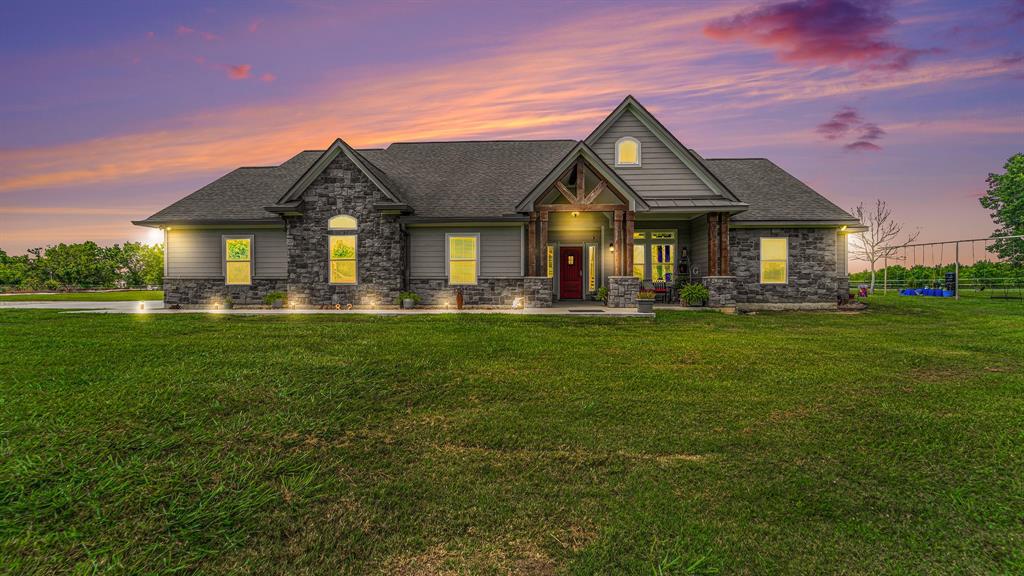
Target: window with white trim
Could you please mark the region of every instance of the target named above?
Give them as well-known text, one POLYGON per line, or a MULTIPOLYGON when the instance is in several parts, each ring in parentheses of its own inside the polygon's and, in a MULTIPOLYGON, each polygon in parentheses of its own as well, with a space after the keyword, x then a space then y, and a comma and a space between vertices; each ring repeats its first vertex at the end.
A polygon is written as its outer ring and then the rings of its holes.
POLYGON ((615 166, 641 166, 641 144, 636 138, 630 137, 623 137, 616 141, 615 146, 615 166))
POLYGON ((477 285, 479 273, 479 234, 446 234, 446 257, 448 281, 450 285, 477 285))
POLYGON ((788 279, 788 238, 761 237, 760 242, 760 272, 762 284, 786 284, 788 279))

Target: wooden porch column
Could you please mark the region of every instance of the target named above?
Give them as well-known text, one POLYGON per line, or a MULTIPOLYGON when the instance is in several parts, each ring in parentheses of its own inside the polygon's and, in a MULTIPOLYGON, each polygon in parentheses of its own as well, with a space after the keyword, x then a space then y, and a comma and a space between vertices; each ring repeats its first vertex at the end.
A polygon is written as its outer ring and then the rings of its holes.
POLYGON ((542 209, 540 213, 540 234, 538 250, 542 255, 541 259, 543 263, 540 267, 541 272, 539 276, 547 276, 547 255, 548 233, 548 229, 549 211, 542 209))
POLYGON ((623 254, 625 250, 623 240, 623 210, 617 208, 614 212, 614 241, 613 245, 615 254, 613 258, 614 266, 614 275, 619 276, 623 275, 623 254))
POLYGON ((729 238, 729 227, 730 215, 726 213, 720 213, 720 244, 720 275, 726 276, 730 275, 729 268, 730 247, 729 238))
POLYGON ((623 256, 625 264, 624 265, 623 275, 633 275, 634 253, 634 238, 633 238, 635 222, 635 212, 631 210, 625 213, 625 247, 623 256))
POLYGON ((719 242, 720 236, 718 222, 718 213, 710 213, 707 215, 708 257, 708 265, 707 276, 719 276, 719 263, 720 259, 719 252, 719 242))
POLYGON ((536 236, 537 216, 537 212, 530 212, 527 235, 528 269, 528 276, 537 276, 537 247, 536 236))

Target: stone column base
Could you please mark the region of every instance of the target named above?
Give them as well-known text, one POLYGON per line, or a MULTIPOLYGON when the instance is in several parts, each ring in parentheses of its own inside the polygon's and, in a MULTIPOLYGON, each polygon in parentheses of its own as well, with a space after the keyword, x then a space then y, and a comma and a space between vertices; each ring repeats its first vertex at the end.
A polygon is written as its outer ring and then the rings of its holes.
POLYGON ((528 276, 524 278, 524 286, 525 306, 529 308, 547 308, 552 306, 553 302, 553 279, 545 276, 528 276))
POLYGON ((640 286, 640 280, 633 276, 611 276, 609 279, 607 306, 614 308, 628 308, 637 306, 637 296, 640 286))
POLYGON ((708 303, 709 306, 718 308, 735 306, 736 302, 736 288, 735 284, 736 280, 736 276, 707 276, 702 279, 702 283, 707 287, 710 293, 708 303))

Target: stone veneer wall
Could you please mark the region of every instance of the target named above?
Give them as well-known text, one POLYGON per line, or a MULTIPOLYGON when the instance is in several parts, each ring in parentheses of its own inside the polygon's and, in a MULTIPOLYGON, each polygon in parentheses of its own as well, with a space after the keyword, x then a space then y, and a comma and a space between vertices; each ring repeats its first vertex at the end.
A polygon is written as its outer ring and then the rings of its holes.
POLYGON ((510 307, 514 299, 524 295, 524 282, 522 278, 478 278, 478 285, 464 286, 450 286, 445 278, 434 279, 410 279, 408 288, 422 297, 421 306, 443 306, 447 304, 453 308, 456 304, 456 290, 463 289, 464 306, 491 306, 510 307))
POLYGON ((836 232, 834 228, 774 228, 748 229, 732 227, 730 231, 730 272, 735 278, 735 302, 739 304, 754 303, 836 303, 839 284, 836 271, 836 232), (788 237, 788 282, 784 284, 760 284, 760 241, 762 237, 788 237))
POLYGON ((404 233, 396 215, 384 215, 372 207, 374 203, 389 200, 344 154, 340 154, 309 187, 303 194, 303 215, 287 217, 288 279, 289 298, 301 306, 340 305, 352 304, 356 306, 394 304, 403 286, 404 265, 404 233), (351 215, 358 220, 357 261, 357 285, 329 284, 328 219, 339 214, 351 215))
POLYGON ((717 308, 734 306, 736 303, 736 278, 733 276, 707 276, 702 279, 702 283, 708 288, 709 293, 708 306, 717 308))
POLYGON ((545 276, 529 276, 524 279, 524 294, 526 298, 526 306, 529 308, 544 308, 551 307, 554 299, 553 292, 553 279, 545 276))
POLYGON ((637 307, 637 295, 640 285, 640 280, 633 276, 610 276, 608 279, 608 299, 607 303, 608 307, 617 308, 637 307))
POLYGON ((165 278, 163 285, 165 296, 164 302, 167 307, 176 305, 188 308, 206 308, 218 304, 222 305, 229 298, 235 306, 249 306, 264 305, 263 297, 273 292, 287 292, 288 282, 284 279, 260 279, 254 278, 251 285, 225 285, 224 281, 219 279, 191 279, 165 278))

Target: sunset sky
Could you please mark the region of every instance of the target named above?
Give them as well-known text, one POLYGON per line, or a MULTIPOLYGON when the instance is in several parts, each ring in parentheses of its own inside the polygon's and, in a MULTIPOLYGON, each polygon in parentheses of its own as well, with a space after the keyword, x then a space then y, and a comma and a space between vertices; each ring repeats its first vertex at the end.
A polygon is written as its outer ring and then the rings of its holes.
POLYGON ((998 170, 1011 154, 1024 151, 1024 0, 964 1, 960 2, 805 0, 786 2, 368 2, 336 3, 323 0, 280 2, 4 2, 0 11, 0 247, 10 253, 61 242, 94 240, 102 244, 149 238, 148 230, 130 225, 236 167, 278 164, 302 149, 322 149, 338 136, 357 147, 380 147, 396 141, 585 137, 626 94, 633 94, 685 143, 707 157, 768 157, 844 208, 884 197, 922 241, 989 236, 994 226, 977 201, 989 172, 998 170))

